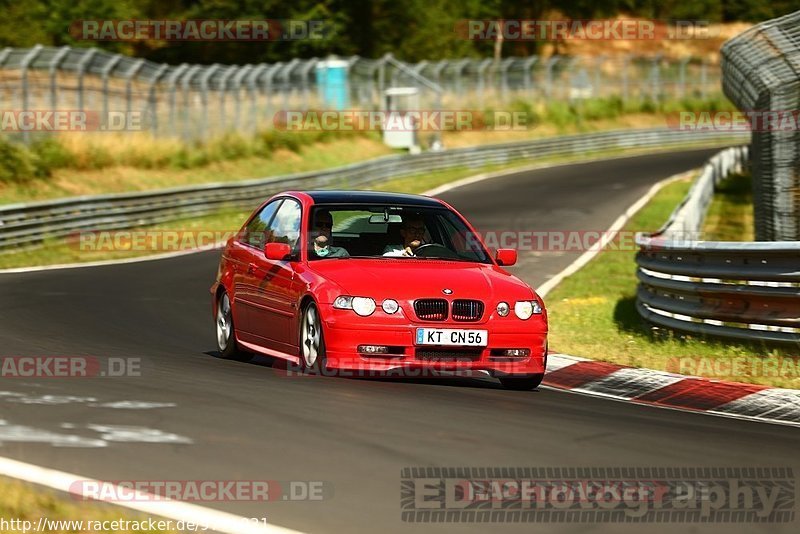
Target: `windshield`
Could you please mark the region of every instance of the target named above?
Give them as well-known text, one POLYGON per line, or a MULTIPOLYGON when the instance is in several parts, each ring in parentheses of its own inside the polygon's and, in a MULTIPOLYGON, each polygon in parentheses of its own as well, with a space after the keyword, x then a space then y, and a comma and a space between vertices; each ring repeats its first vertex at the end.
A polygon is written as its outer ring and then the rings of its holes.
POLYGON ((314 260, 337 258, 395 258, 399 261, 410 258, 444 259, 456 261, 491 263, 490 256, 477 238, 456 214, 445 208, 430 208, 388 205, 324 205, 313 208, 308 231, 309 259, 314 260))

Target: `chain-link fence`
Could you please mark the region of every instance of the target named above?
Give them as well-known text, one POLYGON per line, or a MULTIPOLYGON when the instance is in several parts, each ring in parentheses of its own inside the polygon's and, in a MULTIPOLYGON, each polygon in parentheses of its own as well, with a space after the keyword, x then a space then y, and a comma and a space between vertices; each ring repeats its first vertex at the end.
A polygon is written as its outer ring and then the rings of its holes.
POLYGON ((762 23, 727 42, 722 49, 723 91, 741 110, 756 113, 765 112, 752 138, 752 156, 755 232, 757 241, 777 241, 800 240, 800 128, 798 124, 800 104, 800 11, 783 17, 762 23))
MULTIPOLYGON (((330 105, 321 86, 319 68, 330 60, 311 59, 252 65, 166 65, 106 52, 98 49, 36 46, 28 49, 6 48, 0 52, 0 105, 6 110, 90 110, 105 118, 110 112, 139 114, 141 128, 159 136, 178 136, 188 139, 208 138, 229 130, 248 131, 270 127, 278 110, 326 109, 330 105)), ((719 87, 719 68, 702 59, 688 57, 680 60, 632 55, 609 57, 511 57, 496 61, 492 59, 465 59, 404 63, 388 56, 374 61, 356 56, 339 60, 345 71, 345 99, 338 104, 350 109, 383 109, 383 93, 389 87, 417 87, 420 109, 497 109, 514 101, 533 102, 613 97, 623 100, 677 98, 689 96, 703 97, 719 87)))

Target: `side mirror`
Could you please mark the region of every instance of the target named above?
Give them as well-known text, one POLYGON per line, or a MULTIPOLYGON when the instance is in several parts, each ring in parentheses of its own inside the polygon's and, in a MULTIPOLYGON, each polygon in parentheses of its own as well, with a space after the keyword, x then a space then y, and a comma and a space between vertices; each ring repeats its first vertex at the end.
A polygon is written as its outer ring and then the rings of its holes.
POLYGON ((504 266, 510 266, 514 265, 517 261, 517 251, 514 249, 498 249, 496 252, 495 258, 498 264, 504 266))
POLYGON ((272 260, 283 260, 290 256, 291 252, 291 248, 288 244, 284 243, 274 242, 270 242, 265 245, 264 253, 267 259, 272 260))

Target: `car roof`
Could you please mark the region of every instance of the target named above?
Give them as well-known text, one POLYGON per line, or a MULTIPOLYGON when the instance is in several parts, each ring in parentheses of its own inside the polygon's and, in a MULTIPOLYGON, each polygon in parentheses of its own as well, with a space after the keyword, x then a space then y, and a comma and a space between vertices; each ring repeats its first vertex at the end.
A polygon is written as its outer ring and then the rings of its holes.
POLYGON ((390 204, 402 206, 412 206, 443 207, 443 205, 438 199, 420 195, 374 191, 323 190, 304 191, 304 193, 311 197, 315 204, 337 204, 346 203, 359 204, 363 203, 390 204))

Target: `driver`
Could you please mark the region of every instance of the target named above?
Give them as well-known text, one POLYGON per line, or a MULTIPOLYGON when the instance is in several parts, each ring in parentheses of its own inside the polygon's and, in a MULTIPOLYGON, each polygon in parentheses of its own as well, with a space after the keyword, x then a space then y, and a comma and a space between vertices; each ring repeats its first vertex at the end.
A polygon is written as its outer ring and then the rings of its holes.
POLYGON ((315 210, 313 229, 311 234, 314 238, 311 246, 313 254, 318 257, 334 258, 349 257, 348 251, 342 247, 337 247, 332 245, 332 233, 333 219, 329 210, 325 209, 315 210))
POLYGON ((423 240, 425 233, 425 225, 423 219, 420 215, 414 214, 403 218, 399 233, 403 240, 403 244, 387 245, 383 252, 383 256, 414 256, 417 248, 423 244, 423 240))

